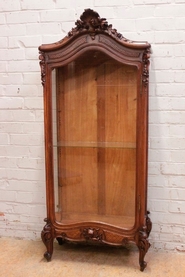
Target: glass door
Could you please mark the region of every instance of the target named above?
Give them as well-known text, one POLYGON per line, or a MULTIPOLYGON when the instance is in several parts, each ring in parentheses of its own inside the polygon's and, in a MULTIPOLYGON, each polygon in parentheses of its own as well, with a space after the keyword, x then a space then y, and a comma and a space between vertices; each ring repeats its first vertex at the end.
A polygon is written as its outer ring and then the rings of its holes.
POLYGON ((55 198, 56 220, 64 224, 92 221, 106 223, 115 226, 126 228, 132 228, 135 222, 136 167, 136 120, 137 98, 137 68, 133 66, 125 65, 114 60, 101 52, 89 51, 76 60, 62 67, 55 69, 54 74, 53 86, 53 140, 55 171, 55 198))

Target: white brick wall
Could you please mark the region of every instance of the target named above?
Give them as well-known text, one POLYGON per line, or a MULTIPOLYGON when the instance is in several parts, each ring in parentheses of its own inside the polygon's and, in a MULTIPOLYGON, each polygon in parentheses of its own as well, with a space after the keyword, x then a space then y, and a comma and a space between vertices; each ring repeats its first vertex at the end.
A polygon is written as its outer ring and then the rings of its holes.
POLYGON ((40 44, 53 42, 63 38, 72 27, 85 8, 91 8, 95 10, 127 38, 135 40, 148 40, 152 45, 152 50, 150 74, 149 153, 148 205, 153 223, 153 228, 150 238, 153 248, 184 251, 185 247, 185 24, 185 0, 94 0, 70 0, 66 1, 52 0, 0 0, 0 7, 0 112, 0 235, 34 239, 40 238, 40 232, 43 227, 43 219, 46 215, 45 198, 44 145, 43 126, 43 100, 37 49, 40 44))

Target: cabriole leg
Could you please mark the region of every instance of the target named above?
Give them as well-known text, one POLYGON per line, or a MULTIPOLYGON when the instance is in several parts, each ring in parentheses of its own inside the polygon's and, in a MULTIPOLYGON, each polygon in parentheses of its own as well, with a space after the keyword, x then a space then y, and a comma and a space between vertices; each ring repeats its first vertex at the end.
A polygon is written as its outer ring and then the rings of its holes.
POLYGON ((147 265, 147 264, 144 260, 144 258, 150 246, 150 244, 147 239, 147 237, 148 237, 146 232, 144 231, 140 231, 139 236, 138 246, 139 252, 139 260, 140 268, 141 272, 142 270, 143 272, 147 265))
POLYGON ((45 257, 47 261, 50 261, 52 256, 53 250, 53 244, 54 238, 52 236, 52 229, 50 220, 46 219, 45 218, 46 225, 44 227, 42 233, 41 231, 41 236, 42 240, 45 245, 47 250, 44 254, 44 258, 45 257))

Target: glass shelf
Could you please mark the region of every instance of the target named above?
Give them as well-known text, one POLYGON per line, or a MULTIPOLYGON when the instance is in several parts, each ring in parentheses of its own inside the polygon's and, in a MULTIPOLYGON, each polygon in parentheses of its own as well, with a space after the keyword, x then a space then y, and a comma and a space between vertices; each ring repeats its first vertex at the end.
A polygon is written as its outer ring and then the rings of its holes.
POLYGON ((64 142, 59 142, 56 144, 52 146, 55 147, 72 147, 76 148, 80 147, 87 148, 116 148, 131 149, 135 149, 136 147, 136 143, 132 142, 96 142, 78 141, 62 141, 64 142))

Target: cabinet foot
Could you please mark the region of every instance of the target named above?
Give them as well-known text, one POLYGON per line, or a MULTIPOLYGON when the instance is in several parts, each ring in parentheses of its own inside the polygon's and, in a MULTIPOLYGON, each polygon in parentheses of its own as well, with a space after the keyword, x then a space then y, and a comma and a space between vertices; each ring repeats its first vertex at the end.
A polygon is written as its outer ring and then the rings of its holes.
POLYGON ((148 238, 142 237, 139 241, 138 247, 139 249, 139 257, 140 271, 144 271, 145 267, 146 269, 147 264, 144 260, 144 258, 150 246, 150 244, 147 239, 148 238))
POLYGON ((147 237, 147 233, 142 231, 140 231, 138 245, 137 244, 139 251, 139 257, 140 271, 144 271, 145 267, 146 269, 147 264, 144 260, 144 258, 150 246, 150 242, 149 244, 147 237))
POLYGON ((51 259, 52 255, 48 252, 47 251, 44 253, 44 257, 48 262, 52 260, 51 259))
POLYGON ((59 245, 63 245, 64 244, 64 240, 60 237, 57 237, 56 239, 59 245))
POLYGON ((142 271, 143 272, 147 265, 148 264, 144 261, 143 260, 140 264, 140 271, 142 271))

